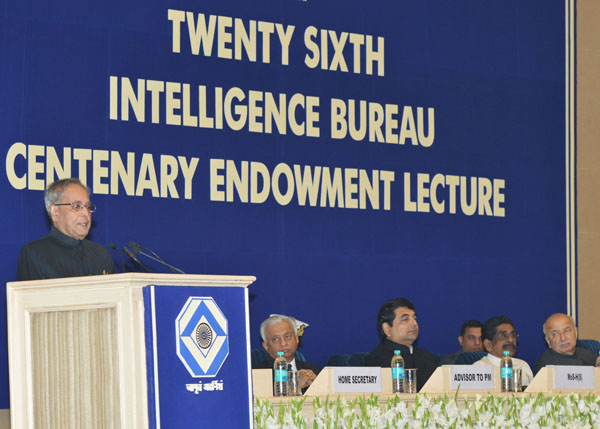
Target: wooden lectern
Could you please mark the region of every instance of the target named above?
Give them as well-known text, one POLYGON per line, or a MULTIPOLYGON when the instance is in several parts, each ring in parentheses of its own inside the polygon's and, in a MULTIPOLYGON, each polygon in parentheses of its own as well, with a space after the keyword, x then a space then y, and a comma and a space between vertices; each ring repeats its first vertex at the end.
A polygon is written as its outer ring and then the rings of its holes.
MULTIPOLYGON (((193 401, 198 404, 209 401, 214 407, 217 396, 210 388, 232 393, 246 386, 251 411, 251 400, 247 286, 256 279, 248 276, 173 275, 167 274, 125 273, 121 274, 7 283, 7 292, 11 420, 13 428, 51 427, 58 428, 136 428, 161 427, 160 404, 172 398, 180 402, 193 401), (185 316, 185 321, 193 332, 175 337, 177 313, 182 314, 182 293, 204 300, 219 296, 207 311, 220 311, 218 318, 224 328, 211 329, 211 315, 185 316), (184 360, 191 362, 195 355, 198 359, 222 357, 215 376, 192 374, 184 360), (178 360, 180 350, 174 346, 180 340, 198 349, 178 360), (152 311, 148 308, 149 299, 154 297, 154 288, 160 288, 162 299, 152 311), (162 385, 177 392, 163 391, 159 399, 159 370, 169 375, 162 385), (219 347, 227 346, 228 350, 211 350, 215 337, 220 339, 219 347), (158 320, 158 310, 167 311, 169 306, 174 308, 162 320, 158 320), (240 302, 235 302, 222 294, 231 289, 240 302), (165 334, 151 330, 162 324, 165 334), (170 303, 170 291, 179 293, 170 303), (228 371, 232 371, 237 377, 230 377, 228 371), (181 401, 178 395, 187 395, 181 401), (224 300, 227 309, 222 311, 224 300)), ((180 422, 176 407, 169 405, 169 412, 163 412, 163 427, 174 427, 174 421, 180 422)))

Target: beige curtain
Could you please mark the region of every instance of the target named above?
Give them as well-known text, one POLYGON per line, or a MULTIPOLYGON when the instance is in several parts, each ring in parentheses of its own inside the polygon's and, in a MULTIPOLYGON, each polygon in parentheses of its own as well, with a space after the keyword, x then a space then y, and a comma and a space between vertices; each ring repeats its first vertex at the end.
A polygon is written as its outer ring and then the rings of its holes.
POLYGON ((118 381, 117 326, 116 309, 112 307, 47 313, 31 313, 30 318, 33 385, 34 422, 36 428, 120 428, 119 386, 118 381))

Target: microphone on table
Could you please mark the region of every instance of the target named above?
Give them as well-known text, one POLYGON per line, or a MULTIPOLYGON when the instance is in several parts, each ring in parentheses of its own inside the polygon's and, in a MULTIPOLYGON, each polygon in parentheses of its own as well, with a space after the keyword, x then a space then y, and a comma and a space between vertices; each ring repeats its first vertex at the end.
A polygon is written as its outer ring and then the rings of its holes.
POLYGON ((151 272, 150 271, 143 263, 142 264, 139 260, 135 255, 127 246, 123 246, 123 250, 129 257, 131 259, 135 262, 142 268, 147 272, 151 272))
POLYGON ((165 261, 157 253, 150 249, 142 246, 135 242, 129 241, 128 243, 136 254, 139 254, 166 266, 174 273, 185 274, 185 272, 178 268, 173 266, 165 261), (151 253, 151 254, 144 252, 144 250, 151 253))
POLYGON ((116 251, 120 254, 121 260, 122 271, 123 273, 125 272, 125 268, 124 257, 123 252, 112 242, 110 242, 109 245, 110 248, 116 251))

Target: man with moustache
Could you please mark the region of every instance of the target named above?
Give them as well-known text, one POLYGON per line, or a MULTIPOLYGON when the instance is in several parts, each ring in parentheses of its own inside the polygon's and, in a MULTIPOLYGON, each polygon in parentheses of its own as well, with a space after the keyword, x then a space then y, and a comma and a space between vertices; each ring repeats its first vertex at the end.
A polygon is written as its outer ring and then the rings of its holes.
POLYGON ((390 367, 392 358, 395 350, 400 350, 405 363, 405 368, 417 368, 417 389, 420 390, 434 372, 437 366, 437 360, 430 352, 413 345, 419 334, 419 327, 413 303, 404 298, 388 300, 380 309, 377 318, 377 328, 381 342, 365 359, 365 366, 390 367))
POLYGON ((549 347, 537 360, 534 369, 535 375, 543 367, 547 365, 569 365, 594 366, 597 356, 593 351, 584 348, 576 347, 577 337, 577 329, 572 318, 565 314, 557 313, 548 317, 543 326, 543 330, 546 341, 549 347))
POLYGON ((282 315, 273 315, 262 322, 260 326, 260 332, 264 349, 269 354, 270 358, 253 365, 253 369, 273 369, 274 365, 274 361, 278 352, 282 351, 290 369, 300 371, 300 378, 301 388, 305 389, 309 387, 315 379, 321 369, 316 365, 306 362, 296 361, 295 356, 298 346, 298 336, 296 328, 296 321, 294 318, 282 315))
POLYGON ((115 264, 107 249, 101 245, 85 239, 91 227, 92 215, 96 208, 90 201, 89 190, 77 178, 67 178, 55 182, 49 185, 44 195, 46 209, 52 223, 51 231, 47 236, 27 244, 22 248, 18 258, 17 275, 18 280, 32 280, 105 274, 111 274, 115 272, 115 264))
POLYGON ((483 325, 482 330, 483 344, 488 353, 485 357, 474 363, 474 365, 489 365, 499 367, 504 350, 508 350, 512 360, 513 369, 521 369, 522 377, 522 385, 527 387, 533 378, 533 374, 529 365, 523 360, 513 357, 516 353, 518 335, 515 330, 512 320, 505 316, 494 316, 486 321, 483 325))

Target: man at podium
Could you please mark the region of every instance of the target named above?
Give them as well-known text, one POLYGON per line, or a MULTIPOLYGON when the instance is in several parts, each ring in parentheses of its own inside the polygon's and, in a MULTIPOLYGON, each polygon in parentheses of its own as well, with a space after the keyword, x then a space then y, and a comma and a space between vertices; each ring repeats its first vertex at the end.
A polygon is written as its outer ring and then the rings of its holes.
POLYGON ((108 274, 115 273, 115 264, 107 249, 101 245, 85 239, 89 232, 92 220, 92 214, 97 207, 91 203, 88 189, 77 178, 67 178, 55 182, 49 185, 44 194, 46 209, 52 223, 51 231, 47 236, 27 244, 22 248, 18 259, 17 280, 30 280, 108 274))
POLYGON ((572 318, 565 314, 557 313, 550 316, 543 325, 543 330, 549 349, 544 352, 537 360, 534 368, 535 374, 543 367, 549 365, 573 365, 594 366, 596 361, 596 355, 593 351, 581 348, 576 346, 577 338, 577 329, 572 318))

